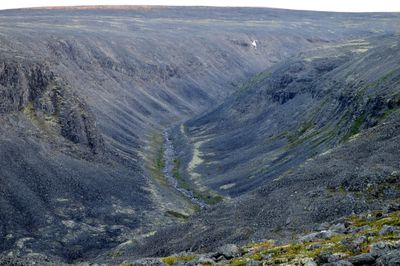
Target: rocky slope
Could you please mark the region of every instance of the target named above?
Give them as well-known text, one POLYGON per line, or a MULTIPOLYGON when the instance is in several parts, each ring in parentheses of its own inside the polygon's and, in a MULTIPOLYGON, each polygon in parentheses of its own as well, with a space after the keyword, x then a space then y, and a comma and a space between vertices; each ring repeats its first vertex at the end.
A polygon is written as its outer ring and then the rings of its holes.
POLYGON ((249 266, 268 265, 301 265, 314 266, 319 265, 332 266, 375 265, 379 266, 398 265, 400 261, 400 243, 399 212, 391 209, 350 216, 339 219, 331 223, 322 223, 316 231, 306 234, 294 236, 294 240, 284 245, 276 244, 274 240, 268 240, 257 243, 252 243, 242 247, 232 244, 226 244, 209 253, 201 254, 186 252, 162 258, 156 258, 142 259, 131 262, 125 261, 122 265, 226 265, 238 266, 243 265, 249 266))
MULTIPOLYGON (((238 156, 253 158, 265 156, 271 161, 268 151, 284 149, 282 162, 290 162, 286 169, 278 169, 272 181, 267 170, 252 178, 257 181, 258 188, 250 189, 239 197, 231 198, 188 220, 186 224, 161 230, 155 235, 139 243, 135 243, 122 248, 126 257, 167 255, 177 251, 192 250, 209 251, 226 243, 244 244, 249 241, 270 238, 286 241, 294 232, 310 229, 321 223, 354 213, 360 213, 398 203, 399 152, 398 141, 399 115, 399 83, 400 71, 396 62, 400 50, 396 38, 389 37, 378 42, 363 53, 347 54, 342 58, 339 51, 335 50, 333 59, 329 56, 290 60, 262 74, 245 89, 235 94, 215 110, 187 123, 186 135, 199 137, 194 142, 202 137, 211 141, 197 148, 203 151, 210 147, 217 148, 215 154, 207 157, 206 152, 199 153, 200 162, 210 168, 216 159, 236 160, 238 156), (275 95, 288 95, 293 95, 280 102, 275 95), (217 147, 229 148, 230 157, 222 156, 225 151, 217 147), (239 112, 244 106, 252 111, 239 112), (231 130, 217 132, 225 127, 231 130), (238 155, 234 156, 235 150, 239 150, 238 155), (276 130, 274 135, 268 130, 276 130), (266 143, 256 145, 250 143, 266 143)), ((190 175, 186 180, 196 188, 196 181, 207 187, 210 177, 201 171, 202 164, 193 170, 198 174, 195 181, 190 175)), ((237 171, 249 171, 251 163, 244 159, 237 171)), ((242 174, 241 179, 231 174, 237 184, 248 176, 242 174)), ((261 169, 265 165, 259 161, 256 166, 261 169)), ((278 161, 271 164, 274 168, 280 158, 271 157, 278 161)), ((214 182, 220 181, 215 177, 214 182)))
POLYGON ((78 95, 76 88, 72 87, 43 63, 26 59, 15 62, 9 59, 2 62, 0 88, 2 99, 0 139, 1 155, 1 219, 0 231, 2 236, 1 249, 25 253, 34 250, 44 250, 67 257, 79 257, 84 251, 94 248, 101 248, 120 241, 117 236, 129 228, 138 228, 139 222, 131 217, 134 209, 122 203, 123 200, 137 202, 137 206, 150 206, 151 203, 140 183, 145 180, 134 168, 122 167, 121 160, 106 150, 103 137, 96 125, 95 115, 84 99, 78 95), (85 248, 78 243, 86 242, 85 248))
POLYGON ((385 113, 398 107, 398 74, 399 70, 396 60, 400 56, 396 37, 378 39, 357 40, 311 51, 279 64, 257 75, 249 82, 244 84, 235 94, 214 110, 187 122, 175 130, 176 139, 175 144, 179 154, 181 175, 189 184, 192 180, 195 185, 209 187, 221 194, 233 197, 243 194, 286 173, 312 156, 346 141, 360 130, 374 126, 382 119, 385 113))
MULTIPOLYGON (((298 123, 287 121, 282 124, 286 131, 299 130, 291 139, 311 138, 299 144, 295 142, 288 146, 291 156, 300 155, 274 172, 276 177, 299 164, 314 153, 322 151, 362 129, 373 126, 377 117, 389 115, 397 106, 397 102, 385 102, 393 90, 385 89, 388 84, 397 84, 397 72, 385 77, 389 68, 395 70, 397 46, 384 45, 381 53, 374 42, 365 39, 372 35, 398 34, 399 14, 340 14, 261 9, 225 8, 172 8, 167 7, 139 8, 114 7, 108 8, 31 9, 1 11, 0 58, 0 214, 0 251, 8 257, 41 254, 55 261, 77 261, 92 258, 122 243, 129 247, 134 246, 163 226, 184 222, 195 210, 193 204, 174 188, 166 184, 162 172, 162 128, 214 108, 235 92, 214 114, 191 120, 182 131, 188 139, 188 143, 175 141, 177 151, 196 151, 189 145, 192 141, 199 157, 203 162, 204 146, 199 143, 205 132, 226 136, 227 146, 216 140, 217 155, 209 154, 211 160, 218 161, 228 153, 254 156, 242 168, 257 176, 248 183, 232 173, 233 165, 247 158, 234 156, 227 159, 217 171, 221 178, 204 178, 203 172, 215 170, 195 160, 191 165, 197 174, 200 194, 211 203, 241 195, 237 214, 242 218, 236 226, 238 233, 233 233, 232 205, 217 207, 195 217, 210 219, 200 232, 204 233, 195 243, 190 236, 186 243, 172 244, 164 250, 166 230, 156 235, 160 240, 158 250, 149 247, 142 255, 174 252, 189 247, 198 248, 212 241, 213 230, 221 225, 220 241, 228 241, 227 235, 245 241, 254 236, 267 236, 266 232, 282 220, 280 216, 259 232, 249 232, 246 205, 253 206, 247 210, 253 212, 267 192, 252 190, 273 177, 268 168, 262 173, 248 164, 259 164, 267 149, 247 150, 253 143, 246 138, 240 145, 218 127, 208 128, 226 119, 225 127, 234 133, 235 126, 249 126, 249 132, 260 130, 278 146, 288 144, 289 134, 272 136, 263 117, 264 104, 275 103, 277 113, 286 111, 281 106, 293 105, 286 115, 298 119, 293 102, 299 103, 299 108, 316 108, 311 99, 321 103, 326 95, 335 94, 335 87, 330 83, 355 69, 357 60, 364 69, 351 88, 359 86, 362 78, 373 101, 361 96, 360 102, 350 100, 348 94, 336 95, 337 106, 353 111, 373 107, 375 113, 359 113, 344 120, 341 137, 333 138, 309 149, 325 131, 324 120, 339 121, 329 108, 316 119, 317 126, 300 130, 298 123), (337 58, 333 55, 321 61, 311 57, 310 63, 305 57, 276 66, 270 70, 279 81, 270 80, 262 74, 237 93, 238 86, 257 73, 302 51, 312 56, 315 47, 335 46, 331 52, 341 54, 337 58), (363 39, 349 45, 359 50, 346 52, 340 45, 355 39, 363 39), (247 106, 258 93, 259 101, 255 110, 247 106), (264 123, 258 130, 254 123, 256 113, 264 123), (228 106, 236 113, 254 113, 248 117, 229 114, 228 106), (329 90, 310 88, 323 81, 329 90), (232 222, 220 220, 220 210, 232 222), (256 50, 250 44, 255 38, 258 42, 256 50), (385 65, 380 69, 367 62, 385 65), (367 48, 376 52, 362 53, 367 48), (200 130, 206 120, 209 125, 200 130), (317 79, 322 73, 326 80, 317 79), (289 73, 286 78, 278 73, 289 73), (238 96, 244 101, 233 101, 238 96)), ((191 158, 182 156, 174 170, 186 182, 194 172, 185 172, 191 158)), ((172 228, 171 238, 186 233, 198 225, 196 218, 176 234, 172 228)), ((265 217, 262 210, 253 223, 257 231, 265 217)), ((297 189, 298 183, 291 188, 283 181, 281 189, 297 189)), ((111 261, 113 256, 100 256, 103 261, 111 261)), ((311 120, 311 113, 307 113, 305 120, 311 120)), ((320 181, 323 188, 327 181, 320 181)))
MULTIPOLYGON (((398 265, 400 257, 400 220, 399 205, 391 205, 389 208, 340 218, 329 223, 322 223, 311 232, 294 235, 292 240, 284 244, 280 244, 273 240, 266 240, 257 243, 253 242, 241 247, 234 244, 225 244, 208 253, 181 252, 167 257, 149 258, 144 258, 136 260, 126 260, 118 265, 125 266, 142 266, 157 265, 161 266, 186 265, 190 266, 213 265, 251 266, 266 265, 295 265, 314 266, 319 265, 334 266, 374 265, 379 266, 398 265)), ((18 257, 0 256, 1 265, 71 265, 60 262, 52 262, 37 253, 27 257, 18 257)), ((100 264, 79 263, 75 265, 98 265, 100 264)), ((113 256, 119 256, 116 252, 113 256)))

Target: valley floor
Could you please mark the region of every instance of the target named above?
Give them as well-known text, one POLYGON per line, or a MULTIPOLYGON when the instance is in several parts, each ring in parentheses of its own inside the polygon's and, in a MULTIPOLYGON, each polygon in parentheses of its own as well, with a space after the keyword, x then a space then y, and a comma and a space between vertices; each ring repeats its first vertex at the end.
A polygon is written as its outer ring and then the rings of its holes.
POLYGON ((164 143, 164 147, 163 151, 164 151, 163 155, 164 167, 163 171, 164 177, 172 188, 177 190, 185 197, 190 200, 193 204, 201 209, 207 208, 207 204, 200 199, 196 198, 190 190, 181 187, 177 179, 177 171, 179 171, 177 168, 177 162, 175 157, 175 153, 173 145, 169 135, 170 134, 168 129, 163 130, 164 143))

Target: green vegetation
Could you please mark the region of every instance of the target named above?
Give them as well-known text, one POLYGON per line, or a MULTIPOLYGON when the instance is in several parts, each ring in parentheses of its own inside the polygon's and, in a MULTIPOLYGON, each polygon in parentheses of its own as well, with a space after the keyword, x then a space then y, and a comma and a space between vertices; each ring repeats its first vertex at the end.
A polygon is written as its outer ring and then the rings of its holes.
MULTIPOLYGON (((149 170, 154 179, 164 186, 168 186, 167 180, 165 178, 164 173, 165 163, 163 142, 163 138, 161 134, 155 131, 149 138, 148 145, 148 150, 146 160, 146 166, 149 170)), ((178 181, 178 186, 186 190, 191 191, 195 197, 210 205, 218 203, 222 201, 223 197, 217 194, 210 191, 200 191, 194 188, 193 185, 180 174, 180 166, 181 164, 179 159, 174 159, 173 164, 172 175, 178 181)), ((166 214, 177 218, 183 219, 187 219, 187 216, 181 213, 173 211, 167 211, 166 214)), ((199 211, 201 207, 193 206, 195 211, 199 211)))
POLYGON ((194 255, 181 255, 177 256, 171 256, 162 258, 162 261, 167 264, 171 266, 177 261, 181 261, 185 262, 186 261, 190 261, 196 258, 196 256, 194 255))
POLYGON ((165 212, 167 213, 165 214, 172 216, 176 218, 183 219, 187 219, 189 216, 185 214, 175 211, 171 210, 169 210, 165 212))
POLYGON ((223 201, 223 197, 219 195, 213 195, 209 192, 205 192, 195 191, 194 193, 195 197, 200 199, 206 203, 210 205, 213 205, 223 201))
POLYGON ((108 256, 113 257, 121 257, 124 253, 121 251, 113 251, 109 253, 108 256))
POLYGON ((36 110, 35 111, 34 105, 32 101, 29 101, 23 109, 21 110, 25 115, 33 124, 39 128, 44 129, 48 131, 51 124, 58 124, 58 118, 54 116, 46 114, 46 113, 39 112, 40 114, 39 116, 36 110))
POLYGON ((317 118, 321 111, 325 106, 328 102, 328 99, 323 100, 317 107, 313 109, 309 119, 304 121, 298 125, 297 129, 293 132, 283 132, 284 136, 288 141, 288 148, 292 148, 308 140, 315 140, 314 147, 326 141, 333 139, 337 135, 337 131, 334 126, 330 125, 320 128, 316 128, 314 125, 315 121, 317 121, 317 118))
POLYGON ((164 153, 164 148, 161 146, 157 153, 156 159, 155 162, 155 168, 157 171, 162 173, 163 170, 165 166, 164 153))
POLYGON ((161 184, 166 186, 167 185, 167 181, 165 179, 163 171, 165 166, 164 154, 163 139, 162 135, 159 133, 153 133, 150 137, 148 143, 148 147, 149 151, 147 152, 146 165, 147 167, 150 171, 151 175, 161 184))
POLYGON ((308 130, 312 128, 313 124, 312 121, 308 121, 303 123, 299 126, 299 129, 292 133, 288 133, 287 132, 286 137, 288 141, 291 146, 295 146, 297 142, 298 143, 301 138, 308 130))
POLYGON ((369 226, 378 230, 379 231, 382 227, 384 225, 400 226, 400 212, 394 213, 393 214, 388 216, 389 217, 382 217, 382 212, 380 211, 375 211, 370 214, 370 216, 380 217, 382 218, 374 219, 367 219, 367 217, 353 216, 349 218, 349 220, 353 225, 358 227, 365 226, 369 226))
POLYGON ((387 118, 388 117, 392 114, 399 111, 399 110, 398 106, 397 108, 387 109, 385 110, 379 119, 381 121, 387 118))
POLYGON ((359 232, 350 234, 337 234, 327 239, 321 239, 312 241, 308 241, 300 243, 293 243, 285 245, 275 245, 273 241, 268 241, 255 244, 251 244, 244 248, 245 254, 241 257, 233 259, 229 263, 233 266, 239 266, 244 265, 251 260, 268 262, 269 264, 290 263, 295 263, 300 259, 312 259, 324 252, 340 253, 347 257, 367 252, 371 244, 386 240, 400 240, 400 235, 397 233, 391 233, 380 236, 379 232, 384 225, 400 226, 400 211, 385 215, 380 210, 363 215, 356 215, 348 217, 348 222, 353 226, 357 227, 368 226, 359 232), (363 235, 368 235, 364 243, 360 243, 360 249, 353 249, 345 244, 363 235))
POLYGON ((36 114, 34 108, 32 100, 31 102, 30 100, 22 110, 23 113, 30 119, 31 119, 36 116, 36 114))
POLYGON ((314 131, 313 133, 309 134, 306 135, 308 136, 304 136, 303 137, 304 133, 308 130, 303 127, 302 126, 300 131, 290 132, 286 132, 285 136, 288 142, 288 148, 292 148, 302 143, 306 140, 315 136, 317 132, 314 131))
POLYGON ((329 192, 334 193, 339 193, 345 195, 347 192, 346 188, 342 185, 337 187, 332 186, 328 186, 327 189, 329 192))
POLYGON ((335 126, 328 125, 319 129, 315 129, 312 122, 308 121, 300 125, 299 129, 293 133, 286 132, 285 136, 288 141, 287 148, 292 148, 303 143, 307 141, 311 141, 314 146, 317 146, 327 141, 334 139, 338 135, 334 127, 335 126))
POLYGON ((346 140, 347 140, 351 137, 359 133, 360 130, 365 120, 366 116, 367 115, 363 114, 360 116, 355 120, 351 126, 349 131, 344 138, 346 140))
POLYGON ((265 72, 261 72, 257 74, 251 79, 240 86, 239 91, 242 92, 247 91, 247 90, 255 88, 258 84, 259 83, 267 77, 269 73, 265 72))
POLYGON ((303 123, 300 128, 298 132, 298 135, 301 136, 305 133, 310 129, 313 127, 313 123, 312 121, 308 121, 304 123, 303 123))
POLYGON ((223 197, 209 191, 200 191, 194 188, 186 179, 182 177, 179 171, 180 167, 180 160, 175 158, 174 162, 174 166, 172 170, 172 174, 174 178, 178 181, 178 186, 193 193, 193 196, 201 200, 207 204, 211 205, 216 204, 222 201, 223 201, 223 197))

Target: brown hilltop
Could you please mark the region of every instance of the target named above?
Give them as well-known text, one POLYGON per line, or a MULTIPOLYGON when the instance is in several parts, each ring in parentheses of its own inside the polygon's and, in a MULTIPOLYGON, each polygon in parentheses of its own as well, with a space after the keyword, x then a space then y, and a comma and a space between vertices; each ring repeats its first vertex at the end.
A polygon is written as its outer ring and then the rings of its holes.
POLYGON ((84 5, 80 6, 48 6, 38 7, 26 8, 24 9, 45 10, 99 10, 97 9, 104 10, 108 9, 117 10, 147 10, 158 9, 167 8, 166 6, 146 5, 84 5))

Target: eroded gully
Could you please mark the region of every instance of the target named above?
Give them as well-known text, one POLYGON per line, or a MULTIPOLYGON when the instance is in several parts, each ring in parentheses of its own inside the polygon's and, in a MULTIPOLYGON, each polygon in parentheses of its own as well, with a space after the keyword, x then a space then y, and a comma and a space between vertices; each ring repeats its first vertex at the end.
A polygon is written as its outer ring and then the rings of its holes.
POLYGON ((174 177, 173 172, 174 167, 175 151, 171 140, 169 136, 169 130, 165 129, 163 132, 164 144, 164 158, 165 166, 163 170, 164 177, 165 177, 169 185, 180 192, 183 196, 190 200, 192 203, 198 206, 203 209, 207 207, 207 204, 206 204, 194 196, 192 192, 179 186, 178 180, 174 177))

